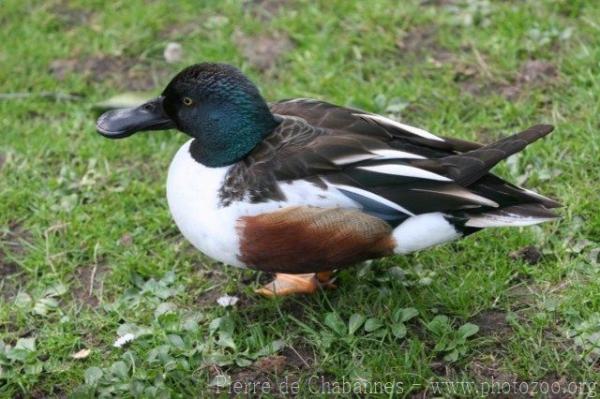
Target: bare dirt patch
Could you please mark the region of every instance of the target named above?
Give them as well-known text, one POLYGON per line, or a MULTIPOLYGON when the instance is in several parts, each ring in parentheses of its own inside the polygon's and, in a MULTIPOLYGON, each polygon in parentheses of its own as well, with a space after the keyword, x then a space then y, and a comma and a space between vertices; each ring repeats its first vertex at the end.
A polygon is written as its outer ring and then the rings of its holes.
POLYGON ((150 90, 160 86, 163 81, 171 74, 167 68, 156 68, 141 60, 122 56, 101 55, 97 55, 87 58, 81 58, 59 59, 52 61, 49 67, 49 71, 56 79, 60 81, 64 80, 73 74, 81 74, 88 82, 102 82, 107 81, 121 89, 130 90, 150 90))
POLYGON ((478 381, 487 381, 492 380, 501 384, 505 382, 511 383, 517 381, 517 376, 504 370, 496 359, 489 361, 485 361, 477 359, 471 362, 468 366, 468 369, 473 377, 478 381))
POLYGON ((417 27, 407 32, 400 38, 396 42, 396 44, 399 49, 414 53, 418 51, 426 51, 437 47, 437 34, 435 28, 425 27, 417 27))
POLYGON ((591 394, 596 390, 591 387, 587 389, 584 387, 584 383, 579 383, 573 384, 576 379, 552 373, 553 374, 546 375, 540 383, 540 386, 535 392, 531 387, 529 391, 529 397, 534 397, 540 394, 540 389, 542 384, 550 388, 548 394, 543 396, 550 399, 556 399, 585 397, 587 394, 591 394))
POLYGON ((273 32, 268 34, 264 34, 256 36, 247 36, 238 30, 234 33, 233 37, 236 44, 244 57, 253 67, 262 72, 272 72, 273 68, 284 54, 294 48, 294 44, 288 35, 282 32, 273 32))
POLYGON ((550 374, 533 384, 531 381, 524 380, 517 375, 504 370, 497 359, 490 361, 474 360, 467 366, 470 373, 474 378, 476 382, 486 384, 481 386, 488 389, 488 393, 494 397, 519 398, 528 398, 541 396, 545 398, 549 398, 560 399, 565 398, 578 397, 578 393, 573 385, 569 386, 569 382, 574 380, 566 377, 555 374, 550 374), (510 393, 507 393, 507 387, 511 386, 510 393))
POLYGON ((493 143, 499 140, 501 137, 500 135, 502 132, 485 127, 481 127, 474 132, 477 142, 484 145, 493 143))
POLYGON ((277 16, 280 12, 291 5, 294 2, 290 0, 248 0, 244 2, 244 9, 248 12, 255 18, 259 19, 263 21, 268 21, 272 19, 277 16))
POLYGON ((171 25, 162 30, 158 37, 163 39, 174 40, 180 40, 183 38, 188 38, 194 37, 201 31, 202 27, 202 23, 196 20, 189 22, 184 22, 171 25))
POLYGON ((525 309, 529 308, 533 306, 537 303, 539 293, 541 289, 538 287, 533 285, 526 282, 522 282, 508 288, 505 294, 510 302, 512 311, 517 310, 525 309))
POLYGON ((204 292, 196 298, 195 303, 198 307, 202 308, 211 307, 217 306, 217 299, 225 294, 218 288, 213 288, 204 292))
POLYGON ((498 310, 487 310, 480 313, 471 320, 471 322, 479 326, 479 335, 487 335, 501 337, 505 337, 511 334, 512 329, 506 318, 506 313, 498 310))
POLYGON ((21 223, 17 222, 10 222, 5 230, 0 230, 0 242, 4 248, 6 248, 10 254, 17 256, 22 255, 26 252, 26 245, 32 242, 32 236, 30 232, 25 229, 21 223))
POLYGON ((490 95, 488 94, 497 93, 509 100, 516 100, 528 90, 538 87, 544 87, 559 79, 559 74, 557 69, 551 62, 540 60, 530 60, 523 63, 516 74, 513 78, 503 82, 492 81, 489 77, 485 76, 477 72, 464 77, 464 74, 457 73, 455 80, 461 89, 475 96, 490 95))
POLYGON ((422 0, 420 5, 439 7, 451 6, 456 4, 458 2, 455 0, 422 0))
POLYGON ((438 31, 433 27, 417 27, 405 33, 401 37, 396 40, 396 47, 399 49, 402 56, 411 56, 418 59, 423 59, 427 57, 432 57, 433 61, 437 63, 442 63, 451 61, 454 57, 453 53, 441 46, 438 39, 438 31))
POLYGON ((556 66, 547 61, 539 60, 529 60, 523 64, 519 72, 517 80, 522 83, 540 83, 550 79, 554 79, 558 78, 558 71, 556 66))
POLYGON ((4 302, 8 302, 10 300, 18 293, 19 287, 21 284, 20 280, 17 278, 15 276, 19 270, 18 265, 9 261, 4 258, 4 254, 0 248, 0 296, 4 302))
POLYGON ((529 88, 534 87, 540 87, 558 78, 558 71, 554 65, 546 61, 538 60, 529 60, 522 65, 515 79, 509 84, 500 86, 500 91, 505 98, 513 100, 521 96, 522 93, 529 88))
POLYGON ((93 16, 93 12, 80 8, 76 8, 71 5, 67 3, 59 3, 50 8, 50 12, 60 21, 62 25, 68 28, 72 28, 83 25, 88 24, 93 16))
POLYGON ((281 354, 286 358, 286 367, 289 369, 305 369, 315 367, 316 360, 313 351, 306 347, 300 346, 295 347, 286 347, 282 350, 281 354))
POLYGON ((78 302, 84 305, 94 308, 98 306, 102 297, 104 281, 106 276, 109 271, 109 267, 102 261, 97 264, 78 268, 75 273, 76 283, 73 290, 73 293, 78 302))
POLYGON ((431 368, 432 372, 439 376, 444 376, 442 377, 450 378, 456 375, 456 371, 451 365, 451 364, 441 360, 435 360, 429 364, 430 368, 431 368))
POLYGON ((59 387, 54 386, 50 388, 38 387, 33 388, 31 392, 27 394, 18 393, 15 399, 22 399, 26 398, 33 399, 45 399, 50 398, 65 399, 69 397, 69 395, 59 387))
POLYGON ((0 230, 0 276, 1 286, 0 295, 6 301, 13 297, 17 292, 21 282, 17 279, 15 279, 15 275, 19 272, 19 265, 14 261, 13 257, 20 257, 24 255, 26 251, 26 244, 32 242, 32 238, 31 233, 24 228, 19 222, 10 222, 6 229, 0 230))
POLYGON ((512 260, 522 260, 531 265, 538 264, 541 260, 543 256, 542 252, 536 247, 532 245, 529 245, 517 250, 510 253, 509 256, 512 260))
POLYGON ((286 357, 281 355, 272 355, 274 356, 269 356, 258 360, 253 364, 256 369, 266 373, 275 374, 279 374, 285 369, 287 361, 286 357))
POLYGON ((273 355, 259 359, 250 366, 246 368, 234 370, 231 374, 231 389, 238 387, 268 387, 269 394, 279 397, 288 397, 294 393, 292 390, 295 383, 299 385, 300 377, 300 373, 314 366, 315 362, 312 352, 307 348, 297 347, 285 347, 279 355, 273 355))
MULTIPOLYGON (((197 281, 204 285, 205 282, 210 281, 211 286, 200 293, 194 300, 195 305, 201 308, 209 308, 219 306, 217 303, 217 299, 226 294, 226 288, 229 282, 229 278, 228 275, 217 267, 208 269, 203 265, 196 268, 197 272, 196 275, 198 276, 197 281)), ((242 307, 246 305, 245 296, 238 290, 235 295, 239 297, 240 301, 234 306, 238 307, 242 307)), ((199 289, 200 287, 193 283, 191 289, 199 289)), ((193 247, 191 250, 196 251, 193 247)))
POLYGON ((129 247, 133 245, 133 236, 129 233, 125 233, 119 240, 119 245, 123 246, 124 247, 129 247))
POLYGON ((7 276, 14 274, 18 271, 18 265, 9 261, 5 259, 5 255, 0 249, 0 278, 4 278, 7 276))
MULTIPOLYGON (((483 383, 489 383, 493 382, 500 386, 504 383, 512 384, 519 380, 517 376, 504 370, 501 366, 497 358, 486 355, 481 358, 473 360, 467 365, 466 369, 457 370, 452 365, 442 361, 434 362, 430 366, 435 374, 442 377, 442 381, 457 382, 463 381, 475 383, 469 387, 456 386, 458 392, 462 388, 481 389, 484 385, 477 385, 483 383), (472 378, 465 379, 465 371, 467 371, 472 378)), ((412 395, 411 398, 430 398, 439 397, 435 393, 425 389, 412 395)), ((492 397, 521 397, 523 396, 512 396, 492 395, 492 397)), ((470 391, 464 391, 465 394, 470 391)))

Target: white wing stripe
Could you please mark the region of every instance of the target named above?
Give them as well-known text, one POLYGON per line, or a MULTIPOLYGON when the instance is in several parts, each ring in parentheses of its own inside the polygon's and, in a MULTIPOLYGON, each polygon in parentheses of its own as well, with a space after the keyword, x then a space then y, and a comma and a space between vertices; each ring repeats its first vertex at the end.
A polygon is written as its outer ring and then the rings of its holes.
POLYGON ((407 152, 397 150, 387 149, 382 149, 378 150, 374 150, 370 152, 366 153, 358 154, 352 154, 338 158, 332 160, 337 165, 345 165, 366 160, 377 160, 400 159, 425 159, 425 157, 415 154, 407 152))
POLYGON ((451 179, 445 177, 422 169, 406 165, 390 164, 382 164, 384 165, 366 166, 356 167, 359 169, 373 172, 378 173, 402 176, 419 178, 431 180, 444 181, 451 181, 451 179))
POLYGON ((475 202, 481 205, 484 205, 492 207, 499 207, 498 203, 492 200, 482 196, 476 194, 467 190, 452 189, 448 190, 447 189, 438 191, 414 188, 412 191, 428 192, 462 198, 475 202))
POLYGON ((380 160, 387 159, 426 159, 423 156, 403 151, 388 149, 381 149, 372 151, 372 153, 377 155, 376 159, 380 160))
POLYGON ((504 216, 496 215, 490 215, 482 214, 484 215, 471 217, 465 224, 465 226, 470 227, 483 228, 492 227, 515 226, 527 226, 553 220, 556 218, 548 217, 524 217, 520 215, 508 215, 504 216))
POLYGON ((362 154, 354 154, 334 159, 333 162, 337 165, 344 165, 362 161, 365 160, 372 159, 376 156, 370 153, 364 153, 362 154))
POLYGON ((443 142, 444 140, 423 129, 404 124, 382 116, 381 115, 367 114, 363 114, 355 113, 353 115, 371 119, 378 122, 392 126, 408 132, 415 135, 432 140, 441 141, 443 142))

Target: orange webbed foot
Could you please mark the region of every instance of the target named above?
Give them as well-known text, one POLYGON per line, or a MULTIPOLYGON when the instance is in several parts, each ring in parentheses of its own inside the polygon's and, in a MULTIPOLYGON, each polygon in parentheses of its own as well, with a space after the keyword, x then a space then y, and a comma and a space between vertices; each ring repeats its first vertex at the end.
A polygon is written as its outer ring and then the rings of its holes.
POLYGON ((321 273, 291 274, 277 273, 274 280, 255 291, 259 294, 267 297, 286 296, 296 294, 313 294, 318 291, 318 287, 329 288, 336 288, 331 277, 332 272, 319 272, 321 273))

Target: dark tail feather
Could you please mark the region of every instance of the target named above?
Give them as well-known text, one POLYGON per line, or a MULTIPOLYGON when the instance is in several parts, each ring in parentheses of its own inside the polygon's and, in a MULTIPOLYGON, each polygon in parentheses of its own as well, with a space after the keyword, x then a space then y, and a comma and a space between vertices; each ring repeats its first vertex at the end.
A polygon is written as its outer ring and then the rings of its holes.
POLYGON ((447 172, 445 175, 464 186, 468 186, 487 174, 490 169, 502 160, 520 151, 533 142, 547 135, 554 129, 552 125, 536 125, 526 130, 483 147, 457 155, 448 156, 438 160, 441 165, 447 172))
POLYGON ((536 192, 511 184, 492 174, 487 174, 468 187, 469 189, 484 197, 491 198, 495 201, 503 204, 524 203, 539 203, 548 208, 552 208, 563 207, 560 203, 536 192))

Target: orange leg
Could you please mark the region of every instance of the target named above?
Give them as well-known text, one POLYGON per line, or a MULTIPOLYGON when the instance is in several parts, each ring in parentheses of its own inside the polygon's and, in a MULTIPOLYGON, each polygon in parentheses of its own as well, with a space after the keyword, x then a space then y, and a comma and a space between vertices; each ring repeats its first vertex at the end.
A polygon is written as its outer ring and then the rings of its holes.
POLYGON ((297 274, 291 274, 277 273, 274 280, 255 291, 259 294, 267 297, 284 296, 295 294, 312 294, 316 292, 319 287, 330 288, 335 288, 331 276, 332 272, 321 272, 317 273, 297 274))

